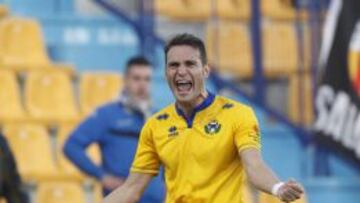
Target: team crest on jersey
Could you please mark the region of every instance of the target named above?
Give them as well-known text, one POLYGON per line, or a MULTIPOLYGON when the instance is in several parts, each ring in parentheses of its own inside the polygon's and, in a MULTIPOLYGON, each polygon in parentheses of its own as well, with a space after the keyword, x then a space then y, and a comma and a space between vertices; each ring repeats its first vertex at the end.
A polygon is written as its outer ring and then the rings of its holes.
POLYGON ((204 127, 205 132, 210 135, 212 135, 216 134, 220 131, 221 127, 221 123, 220 125, 216 120, 213 120, 211 121, 206 125, 204 127))

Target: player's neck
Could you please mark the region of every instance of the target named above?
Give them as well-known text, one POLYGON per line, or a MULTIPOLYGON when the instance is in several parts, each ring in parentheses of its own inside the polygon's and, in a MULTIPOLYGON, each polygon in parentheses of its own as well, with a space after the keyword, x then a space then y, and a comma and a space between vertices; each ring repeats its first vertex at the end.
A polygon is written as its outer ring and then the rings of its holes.
POLYGON ((186 117, 190 117, 196 107, 202 103, 208 96, 208 92, 207 91, 203 91, 198 97, 191 101, 187 102, 178 102, 177 100, 177 106, 182 110, 186 117))

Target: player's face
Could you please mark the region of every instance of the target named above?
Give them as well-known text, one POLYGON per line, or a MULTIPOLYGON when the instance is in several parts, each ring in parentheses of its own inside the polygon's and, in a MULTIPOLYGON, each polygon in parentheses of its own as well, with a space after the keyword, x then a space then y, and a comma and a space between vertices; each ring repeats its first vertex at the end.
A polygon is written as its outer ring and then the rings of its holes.
POLYGON ((184 45, 178 45, 180 46, 175 46, 170 49, 167 54, 166 75, 168 83, 175 97, 178 102, 194 102, 205 89, 205 80, 209 74, 209 69, 208 65, 202 64, 199 50, 190 46, 184 45))
POLYGON ((143 65, 134 65, 129 71, 126 76, 125 79, 125 89, 131 98, 139 100, 145 100, 149 98, 150 92, 150 86, 152 74, 152 70, 149 66, 145 67, 140 67, 143 65))

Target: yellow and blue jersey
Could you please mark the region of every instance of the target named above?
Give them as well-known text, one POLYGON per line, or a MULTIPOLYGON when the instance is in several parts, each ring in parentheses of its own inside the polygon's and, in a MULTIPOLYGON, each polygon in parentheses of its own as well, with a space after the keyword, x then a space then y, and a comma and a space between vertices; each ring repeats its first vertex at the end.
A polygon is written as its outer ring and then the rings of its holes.
POLYGON ((242 202, 242 188, 244 176, 244 171, 239 152, 245 149, 251 148, 260 149, 260 139, 258 123, 253 111, 250 107, 224 97, 210 94, 196 109, 190 118, 186 119, 180 109, 174 104, 165 108, 150 118, 142 129, 141 135, 131 172, 136 173, 158 174, 160 165, 164 165, 167 190, 166 203, 207 203, 242 202))

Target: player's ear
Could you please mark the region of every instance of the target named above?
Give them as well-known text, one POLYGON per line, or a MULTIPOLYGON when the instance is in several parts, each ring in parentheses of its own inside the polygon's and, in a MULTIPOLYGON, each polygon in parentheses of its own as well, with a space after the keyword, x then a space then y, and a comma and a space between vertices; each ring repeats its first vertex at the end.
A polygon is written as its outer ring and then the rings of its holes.
POLYGON ((203 74, 205 78, 208 78, 210 74, 210 70, 211 72, 210 67, 208 64, 205 64, 203 68, 203 74))

